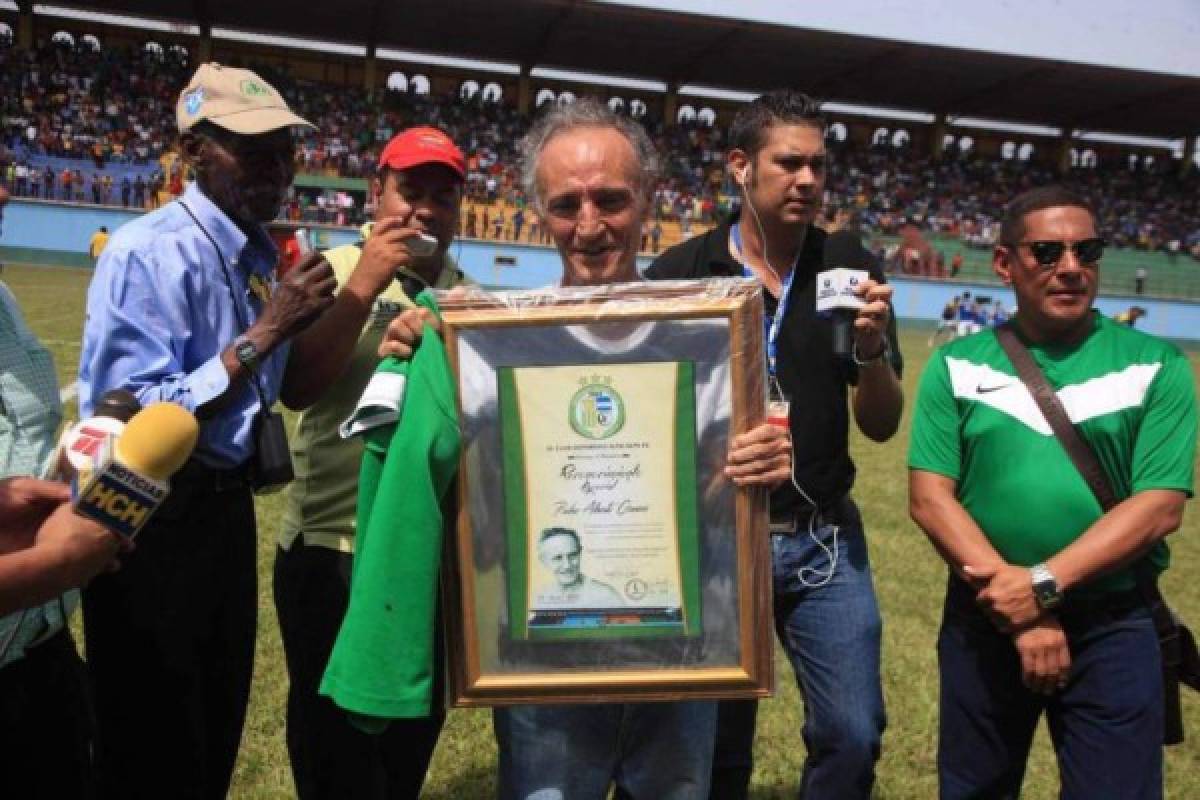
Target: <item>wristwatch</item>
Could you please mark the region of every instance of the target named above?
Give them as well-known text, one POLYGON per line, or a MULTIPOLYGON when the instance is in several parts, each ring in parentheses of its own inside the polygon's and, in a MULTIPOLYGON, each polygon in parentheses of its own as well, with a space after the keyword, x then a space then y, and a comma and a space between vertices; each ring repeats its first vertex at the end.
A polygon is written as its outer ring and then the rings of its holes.
POLYGON ((882 338, 883 346, 879 353, 865 360, 860 357, 857 342, 854 343, 851 353, 853 363, 860 368, 867 368, 881 365, 889 362, 891 353, 891 348, 890 343, 886 335, 882 338))
POLYGON ((234 343, 235 356, 240 364, 248 370, 252 372, 258 369, 260 361, 260 354, 258 348, 250 339, 245 336, 239 336, 234 343))
POLYGON ((1033 591, 1038 605, 1045 610, 1051 610, 1057 607, 1061 603, 1063 596, 1058 587, 1056 578, 1044 563, 1039 563, 1030 568, 1033 591))

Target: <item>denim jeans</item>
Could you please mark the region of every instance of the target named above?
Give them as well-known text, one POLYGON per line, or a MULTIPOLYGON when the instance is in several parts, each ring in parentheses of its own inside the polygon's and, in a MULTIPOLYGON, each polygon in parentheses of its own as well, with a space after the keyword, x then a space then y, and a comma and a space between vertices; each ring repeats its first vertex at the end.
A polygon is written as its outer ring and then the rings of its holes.
MULTIPOLYGON (((802 734, 807 750, 798 794, 808 800, 851 800, 870 797, 886 719, 880 678, 881 620, 874 590, 861 517, 855 505, 847 497, 836 524, 817 525, 811 534, 804 528, 792 535, 772 534, 775 629, 793 667, 804 701, 805 719, 802 734)), ((720 707, 712 793, 713 800, 746 797, 751 765, 755 720, 754 701, 723 701, 720 707)))
POLYGON ((709 700, 694 702, 520 706, 494 709, 494 727, 499 750, 499 800, 605 800, 612 783, 634 800, 702 800, 707 797, 716 722, 716 703, 709 700))
POLYGON ((938 642, 941 683, 941 706, 938 760, 941 799, 974 798, 993 800, 1018 797, 1034 732, 1044 709, 1060 767, 1063 800, 1157 800, 1162 797, 1163 706, 1160 652, 1152 619, 1146 607, 1117 607, 1080 613, 1065 608, 1059 615, 1068 639, 1072 663, 1068 685, 1050 697, 1035 694, 1023 685, 1019 658, 1010 636, 998 632, 974 605, 972 593, 957 579, 952 579, 938 642))

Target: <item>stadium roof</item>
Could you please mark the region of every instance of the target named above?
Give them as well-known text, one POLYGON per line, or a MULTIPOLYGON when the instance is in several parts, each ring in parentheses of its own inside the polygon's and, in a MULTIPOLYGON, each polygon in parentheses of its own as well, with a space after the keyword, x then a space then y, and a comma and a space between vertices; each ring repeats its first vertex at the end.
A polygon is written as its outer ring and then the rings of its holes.
POLYGON ((513 63, 660 80, 674 86, 692 84, 747 91, 789 85, 827 100, 964 116, 980 116, 1054 126, 1067 130, 1100 131, 1172 138, 1200 134, 1200 78, 1144 72, 927 45, 578 0, 336 0, 298 5, 291 0, 182 0, 166 5, 160 0, 76 0, 69 7, 264 33, 513 63))

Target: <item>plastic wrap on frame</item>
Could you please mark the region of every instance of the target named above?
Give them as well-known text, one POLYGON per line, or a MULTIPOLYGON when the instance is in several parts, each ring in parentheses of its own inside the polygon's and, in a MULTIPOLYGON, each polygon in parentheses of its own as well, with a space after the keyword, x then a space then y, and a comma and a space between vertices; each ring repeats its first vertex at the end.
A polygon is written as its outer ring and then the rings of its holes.
MULTIPOLYGON (((557 287, 537 290, 489 291, 474 287, 434 293, 448 324, 457 372, 463 444, 462 498, 469 523, 471 589, 473 630, 467 630, 482 675, 511 676, 548 673, 733 667, 743 662, 744 639, 739 608, 736 488, 722 474, 730 438, 734 430, 734 380, 763 381, 761 285, 752 279, 734 278, 702 281, 639 282, 595 287, 557 287), (687 362, 694 384, 699 624, 688 635, 543 641, 515 635, 510 606, 514 562, 507 531, 504 445, 500 411, 501 373, 507 370, 554 365, 617 365, 629 362, 687 362), (737 337, 730 307, 735 299, 754 310, 758 331, 737 337), (490 319, 490 324, 454 326, 454 318, 460 310, 490 319), (737 352, 739 346, 756 348, 755 352, 737 352), (743 365, 735 377, 734 362, 743 365), (687 307, 683 317, 672 312, 687 307)), ((761 419, 762 409, 742 410, 743 429, 747 418, 761 419)), ((762 390, 742 395, 762 400, 762 390)))
POLYGON ((755 278, 716 278, 706 280, 642 281, 594 286, 570 287, 547 287, 536 289, 495 291, 476 286, 467 286, 444 290, 430 290, 443 312, 469 309, 476 310, 489 308, 520 312, 533 311, 569 304, 581 304, 594 308, 596 318, 632 311, 661 308, 675 299, 687 299, 690 305, 710 301, 715 304, 733 297, 746 295, 761 298, 762 286, 755 278))

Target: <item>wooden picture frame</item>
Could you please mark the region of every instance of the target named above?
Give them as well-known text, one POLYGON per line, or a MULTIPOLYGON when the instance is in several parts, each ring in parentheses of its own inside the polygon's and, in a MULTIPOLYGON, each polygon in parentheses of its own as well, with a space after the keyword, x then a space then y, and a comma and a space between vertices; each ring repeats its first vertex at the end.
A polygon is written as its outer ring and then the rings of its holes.
POLYGON ((474 289, 437 293, 458 400, 463 445, 456 491, 457 520, 447 538, 443 590, 450 702, 459 707, 536 703, 639 701, 769 696, 773 688, 771 586, 767 491, 737 488, 721 474, 731 436, 760 424, 765 418, 765 373, 762 289, 755 281, 741 278, 499 292, 474 289))

